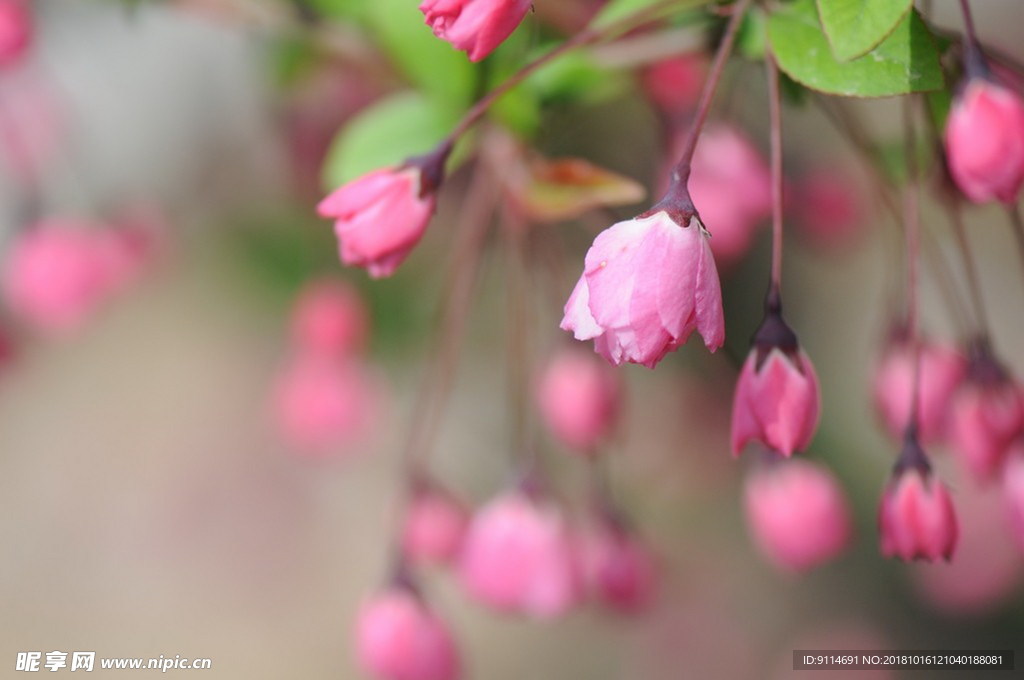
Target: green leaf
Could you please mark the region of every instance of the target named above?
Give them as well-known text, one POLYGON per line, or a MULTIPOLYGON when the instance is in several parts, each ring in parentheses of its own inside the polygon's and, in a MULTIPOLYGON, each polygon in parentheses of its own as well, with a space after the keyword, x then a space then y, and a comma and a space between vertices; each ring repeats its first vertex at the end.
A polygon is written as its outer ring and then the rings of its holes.
POLYGON ((324 180, 329 190, 374 169, 396 165, 408 158, 429 151, 447 135, 457 122, 459 112, 440 102, 416 92, 406 92, 392 95, 377 102, 349 121, 335 138, 328 152, 323 171, 324 180))
POLYGON ((887 38, 873 50, 858 59, 842 62, 835 59, 819 23, 814 0, 798 0, 783 6, 770 17, 768 27, 769 43, 781 69, 796 81, 808 87, 825 93, 845 96, 880 97, 935 90, 943 87, 943 76, 936 47, 928 30, 914 11, 908 13, 887 38))
POLYGON ((910 10, 914 0, 817 0, 822 25, 831 45, 834 56, 841 61, 846 61, 862 56, 876 47, 891 33, 910 10))
POLYGON ((423 14, 416 9, 416 3, 409 0, 375 0, 369 12, 369 20, 378 41, 394 62, 411 81, 424 91, 455 106, 467 105, 472 97, 476 80, 476 70, 464 53, 454 50, 450 44, 435 37, 424 21, 423 14))

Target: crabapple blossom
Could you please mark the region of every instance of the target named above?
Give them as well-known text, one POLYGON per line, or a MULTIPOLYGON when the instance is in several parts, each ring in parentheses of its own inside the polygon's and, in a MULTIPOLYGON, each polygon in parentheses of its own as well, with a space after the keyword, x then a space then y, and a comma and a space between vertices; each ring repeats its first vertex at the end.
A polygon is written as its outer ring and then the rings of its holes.
POLYGON ((946 124, 945 143, 949 170, 958 187, 971 201, 979 203, 997 200, 1006 203, 1016 203, 1024 178, 1024 101, 1019 94, 986 77, 975 76, 968 79, 961 92, 955 99, 946 124))
POLYGON ((615 425, 620 411, 622 386, 618 376, 607 364, 594 356, 575 349, 567 349, 559 352, 550 360, 541 377, 538 387, 538 401, 541 414, 553 434, 572 450, 586 454, 593 453, 598 445, 609 436, 615 425))
POLYGON ((420 240, 436 208, 436 189, 440 184, 449 147, 442 147, 438 152, 408 161, 399 167, 375 170, 340 187, 321 201, 317 208, 320 216, 335 220, 334 229, 339 242, 339 255, 343 264, 365 268, 373 279, 391 276, 420 240))
POLYGON ((851 516, 843 491, 834 477, 827 469, 815 463, 802 460, 777 460, 755 469, 747 479, 744 491, 744 502, 748 528, 761 553, 773 564, 781 569, 799 572, 806 571, 832 559, 848 546, 851 535, 851 516))
POLYGON ((914 367, 915 353, 909 340, 897 334, 887 345, 875 369, 873 393, 876 410, 891 435, 900 437, 909 422, 915 372, 919 375, 919 388, 917 396, 917 424, 920 438, 923 443, 932 443, 942 440, 946 435, 953 398, 964 377, 967 363, 965 357, 954 348, 946 344, 924 341, 919 342, 919 367, 914 367))
POLYGON ((498 611, 521 614, 536 618, 551 618, 564 613, 579 601, 582 593, 581 568, 575 542, 560 508, 552 500, 534 497, 521 489, 503 493, 489 502, 474 515, 466 536, 458 568, 459 579, 466 592, 474 599, 498 611))
POLYGON ((341 280, 330 278, 323 278, 307 283, 300 292, 292 310, 290 322, 293 345, 308 353, 329 356, 348 356, 362 349, 367 341, 369 323, 367 311, 357 291, 349 284, 341 280))
POLYGON ((454 48, 467 53, 471 62, 479 61, 488 55, 504 41, 520 24, 532 5, 531 0, 423 0, 419 7, 435 36, 450 43, 454 48))
POLYGON ((593 340, 595 351, 616 365, 626 362, 637 363, 652 368, 669 352, 684 344, 694 330, 701 334, 708 349, 713 351, 724 343, 724 325, 720 285, 706 230, 695 215, 689 215, 686 225, 679 224, 666 210, 658 210, 633 219, 617 223, 597 236, 585 259, 584 271, 565 306, 561 328, 572 332, 577 340, 593 340))
POLYGON ((449 563, 456 559, 461 549, 469 520, 469 514, 465 506, 448 491, 431 482, 415 483, 406 509, 402 533, 402 547, 405 555, 415 562, 449 563))
POLYGON ((356 651, 359 663, 366 672, 381 680, 457 680, 460 675, 460 663, 457 650, 447 625, 414 590, 403 585, 395 585, 375 595, 364 603, 358 615, 356 630, 356 651))

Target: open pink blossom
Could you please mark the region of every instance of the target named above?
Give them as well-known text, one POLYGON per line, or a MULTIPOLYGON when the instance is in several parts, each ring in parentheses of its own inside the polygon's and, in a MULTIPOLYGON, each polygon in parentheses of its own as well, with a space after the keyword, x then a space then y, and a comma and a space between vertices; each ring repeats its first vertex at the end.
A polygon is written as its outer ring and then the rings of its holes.
POLYGON ((298 295, 291 314, 291 334, 294 345, 305 352, 327 356, 348 356, 362 349, 367 339, 369 323, 367 310, 356 289, 345 281, 332 278, 321 278, 306 284, 298 295))
POLYGON ((848 546, 851 534, 851 515, 843 491, 834 477, 827 469, 817 464, 801 460, 776 461, 753 471, 746 481, 744 500, 748 528, 758 548, 768 561, 783 570, 803 572, 833 559, 848 546))
POLYGON ((111 290, 108 264, 103 249, 103 227, 73 220, 51 219, 23 230, 13 238, 4 256, 2 276, 4 298, 10 311, 22 321, 43 332, 63 333, 75 330, 106 300, 111 290))
POLYGON ((816 431, 820 413, 820 400, 818 379, 811 361, 800 347, 754 346, 741 370, 733 401, 731 436, 733 455, 739 455, 750 441, 759 441, 769 448, 787 457, 808 447, 816 431))
POLYGON ((460 664, 457 649, 447 626, 414 591, 402 586, 393 586, 368 600, 359 611, 355 638, 357 658, 364 671, 379 680, 457 680, 460 675, 460 664))
POLYGON ((955 100, 946 123, 945 143, 950 173, 960 190, 971 200, 978 203, 994 200, 1010 203, 1016 202, 1024 179, 1024 99, 1018 94, 996 82, 982 77, 971 77, 955 100))
POLYGON ((964 377, 967 365, 966 358, 954 348, 944 344, 922 341, 920 345, 920 363, 915 372, 915 354, 910 342, 896 337, 887 346, 875 370, 873 392, 876 409, 890 434, 895 437, 901 436, 908 424, 913 396, 913 377, 918 371, 919 381, 917 424, 920 440, 924 443, 934 443, 942 440, 946 435, 953 398, 964 377))
POLYGON ((591 354, 568 348, 556 354, 543 372, 538 388, 538 400, 541 414, 553 434, 574 451, 592 455, 598 446, 613 430, 619 415, 622 386, 619 378, 607 363, 591 354))
POLYGON ((419 7, 435 36, 450 43, 456 49, 466 52, 471 62, 479 61, 488 55, 504 41, 520 24, 532 5, 531 0, 423 0, 419 7))
POLYGON ((431 483, 423 483, 412 491, 412 496, 406 509, 402 535, 402 546, 405 554, 411 559, 418 562, 449 563, 457 557, 461 549, 469 520, 469 514, 465 506, 449 492, 431 483))
POLYGON ((703 222, 712 234, 710 245, 718 263, 733 262, 746 253, 752 243, 758 224, 770 215, 771 203, 771 178, 769 168, 760 153, 743 133, 734 127, 723 125, 712 125, 702 134, 694 154, 688 186, 690 194, 703 222))
POLYGON ((31 44, 33 32, 32 17, 27 0, 0 0, 0 67, 6 67, 18 61, 23 55, 31 44))
POLYGON ((951 558, 956 547, 959 532, 957 519, 951 498, 946 486, 927 469, 911 466, 897 470, 886 488, 880 506, 878 520, 882 553, 887 557, 897 557, 905 561, 920 559, 931 561, 951 558))
POLYGON ((422 237, 435 209, 436 199, 432 188, 424 186, 423 169, 414 165, 401 168, 376 170, 342 186, 320 202, 318 209, 320 216, 335 219, 335 233, 338 239, 340 259, 345 265, 364 267, 373 278, 389 277, 405 259, 422 237))
POLYGON ((512 491, 496 497, 476 513, 467 533, 459 565, 459 578, 463 587, 472 598, 501 612, 521 614, 536 618, 550 618, 566 613, 581 597, 581 571, 577 549, 561 510, 552 501, 532 497, 521 491, 512 491))
POLYGON ((622 527, 602 520, 600 525, 587 535, 584 554, 584 567, 588 586, 592 594, 603 604, 611 609, 624 614, 636 614, 650 605, 657 589, 658 574, 655 559, 649 548, 637 537, 622 527))
POLYGON ((561 329, 572 331, 577 340, 593 340, 595 350, 613 364, 638 363, 653 368, 666 354, 682 345, 693 331, 698 331, 712 352, 724 343, 724 321, 719 278, 708 242, 708 234, 694 215, 685 227, 676 223, 665 210, 648 215, 617 223, 598 235, 586 256, 584 272, 565 306, 561 329))
POLYGON ((274 415, 278 431, 283 442, 297 453, 319 457, 352 453, 358 444, 366 442, 378 417, 381 390, 376 380, 361 364, 354 360, 329 358, 317 355, 299 353, 288 360, 279 373, 273 394, 274 415))
POLYGON ((952 410, 952 434, 953 451, 964 467, 980 482, 991 481, 999 471, 1010 448, 1024 432, 1024 397, 1019 386, 991 356, 983 354, 972 360, 966 380, 954 400, 952 410))

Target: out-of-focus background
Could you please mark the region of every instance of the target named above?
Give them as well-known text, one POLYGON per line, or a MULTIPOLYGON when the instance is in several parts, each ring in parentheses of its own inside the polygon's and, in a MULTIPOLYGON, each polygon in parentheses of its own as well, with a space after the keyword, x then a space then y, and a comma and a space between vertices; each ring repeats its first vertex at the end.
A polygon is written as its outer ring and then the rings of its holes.
MULTIPOLYGON (((350 643, 354 612, 385 574, 402 436, 426 354, 463 177, 454 176, 425 242, 392 280, 374 282, 337 264, 329 223, 316 220, 311 209, 322 194, 316 133, 304 137, 298 125, 334 127, 377 95, 333 67, 301 78, 290 74, 288 30, 257 11, 243 20, 212 2, 146 3, 36 1, 36 41, 24 63, 0 76, 0 109, 12 110, 42 88, 48 114, 30 113, 7 134, 21 138, 36 124, 52 137, 33 211, 97 219, 129 204, 157 209, 164 225, 157 256, 140 280, 71 335, 44 338, 26 330, 0 381, 0 676, 13 677, 17 651, 92 650, 100 656, 212 658, 213 669, 189 672, 217 678, 358 677, 350 643), (314 459, 291 453, 272 427, 270 387, 288 352, 287 314, 298 284, 312 273, 333 273, 356 282, 374 311, 369 356, 383 391, 375 434, 351 455, 314 459)), ((447 573, 431 573, 426 586, 460 639, 469 678, 529 679, 789 678, 792 649, 1020 649, 1024 633, 1024 555, 1001 525, 997 490, 979 491, 937 450, 937 465, 954 488, 963 523, 963 546, 952 564, 908 565, 879 557, 873 513, 898 446, 879 429, 868 395, 870 370, 886 328, 897 226, 879 206, 856 158, 815 107, 788 107, 786 122, 787 166, 842 168, 861 190, 866 207, 854 238, 835 249, 794 237, 786 256, 787 314, 821 374, 825 415, 810 455, 834 469, 856 509, 856 543, 837 561, 802 577, 781 574, 759 558, 746 534, 741 505, 742 467, 728 453, 728 415, 734 375, 727 359, 690 345, 654 372, 628 366, 629 398, 625 431, 609 453, 618 494, 662 559, 665 583, 651 612, 624 620, 587 607, 555 623, 531 623, 494 616, 466 600, 447 573)), ((484 502, 508 480, 509 419, 504 374, 505 310, 501 256, 489 252, 434 466, 439 476, 474 502, 484 502)), ((559 108, 543 138, 549 153, 582 155, 654 187, 666 145, 651 107, 632 85, 599 105, 576 100, 559 108)), ((1017 375, 1024 373, 1024 298, 1013 239, 999 208, 975 208, 967 214, 998 349, 1017 375)), ((742 262, 723 270, 730 348, 741 355, 755 325, 767 270, 767 232, 762 229, 742 262)), ((729 103, 716 112, 746 129, 763 154, 767 150, 761 69, 749 64, 735 75, 729 103)), ((1012 0, 975 2, 980 34, 1019 58, 1022 8, 1012 0)), ((955 338, 937 278, 926 268, 924 322, 933 335, 955 338)), ((853 105, 875 133, 896 139, 900 121, 895 101, 862 101, 853 105)), ((13 179, 2 184, 3 237, 9 240, 24 220, 24 194, 13 179)), ((583 465, 552 448, 547 454, 568 497, 579 491, 583 465)), ((570 225, 574 271, 587 241, 610 220, 602 215, 570 225)), ((952 242, 940 206, 927 202, 923 222, 948 249, 952 242)), ((935 0, 935 24, 958 27, 955 2, 935 0)), ((539 319, 541 345, 556 343, 558 318, 539 319)), ((356 31, 339 39, 359 47, 368 37, 356 31)), ((521 33, 539 32, 533 16, 521 33)))

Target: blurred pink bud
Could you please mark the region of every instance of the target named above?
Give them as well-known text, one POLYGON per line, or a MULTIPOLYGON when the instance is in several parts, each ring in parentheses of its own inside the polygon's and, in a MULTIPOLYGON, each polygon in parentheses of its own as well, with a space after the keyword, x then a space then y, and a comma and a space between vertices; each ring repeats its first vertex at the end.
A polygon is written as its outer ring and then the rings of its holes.
POLYGON ((745 509, 748 527, 753 539, 765 558, 780 569, 801 572, 813 568, 834 558, 848 546, 851 535, 850 512, 843 491, 832 474, 822 466, 802 460, 775 461, 753 471, 745 483, 745 509))
POLYGON ((864 198, 860 195, 857 184, 853 179, 840 171, 824 168, 819 168, 801 180, 795 187, 794 197, 791 203, 806 236, 816 245, 823 248, 833 248, 850 244, 863 225, 865 214, 864 198))
POLYGON ((578 601, 581 595, 581 577, 575 545, 561 510, 551 501, 532 498, 522 491, 511 491, 495 498, 477 512, 473 519, 466 537, 459 566, 459 579, 470 597, 499 611, 522 614, 537 618, 551 618, 564 613, 578 601))
POLYGON ((322 217, 335 219, 335 232, 339 242, 339 256, 344 265, 365 267, 372 278, 389 277, 404 260, 421 238, 435 209, 436 201, 434 190, 424 186, 422 168, 412 166, 404 168, 376 170, 342 186, 320 202, 318 212, 322 217))
POLYGON ((915 570, 911 579, 915 587, 933 607, 955 615, 982 615, 998 609, 1013 601, 1015 592, 1024 581, 1024 559, 1014 545, 1005 539, 1010 528, 1001 513, 1001 499, 998 489, 964 485, 958 489, 956 510, 960 531, 955 555, 946 563, 922 565, 915 570))
POLYGON ((102 245, 102 227, 66 220, 48 220, 20 232, 13 239, 5 255, 2 272, 4 297, 11 312, 23 321, 41 331, 59 333, 76 330, 105 300, 110 289, 108 271, 102 245))
POLYGON ((306 284, 300 292, 294 305, 291 317, 291 334, 293 343, 304 352, 326 356, 346 357, 364 348, 368 332, 369 323, 367 311, 357 290, 347 282, 330 278, 321 278, 306 284))
POLYGON ((462 546, 469 519, 469 513, 463 504, 447 491, 429 482, 418 485, 413 491, 405 516, 402 539, 403 550, 408 557, 417 562, 450 563, 456 558, 462 546))
POLYGON ((419 7, 435 36, 452 44, 455 49, 467 52, 470 61, 480 61, 500 45, 520 24, 532 5, 531 0, 423 0, 419 7))
POLYGON ((961 94, 955 99, 946 124, 945 143, 950 173, 961 191, 973 202, 986 202, 995 199, 1007 203, 1015 203, 1024 180, 1024 102, 1019 95, 997 83, 981 77, 973 77, 968 80, 961 94))
POLYGON ((738 259, 750 248, 758 223, 771 214, 771 178, 769 168, 759 152, 744 134, 735 128, 724 125, 710 126, 702 135, 695 151, 688 187, 699 215, 711 234, 710 245, 717 261, 728 262, 738 259))
POLYGON ((977 365, 973 363, 968 376, 953 402, 952 413, 952 434, 953 451, 966 469, 980 482, 990 481, 999 471, 1009 449, 1024 431, 1024 397, 1019 386, 1010 378, 994 366, 988 367, 1000 372, 989 375, 979 374, 977 365))
POLYGON ((575 451, 586 454, 593 454, 599 444, 609 436, 616 424, 620 410, 622 385, 618 375, 604 362, 590 354, 573 349, 560 351, 549 363, 541 377, 538 392, 538 397, 541 414, 554 435, 575 451))
POLYGON ((588 535, 584 557, 587 580, 591 591, 602 603, 619 612, 629 614, 638 613, 651 603, 657 588, 657 570, 654 557, 646 545, 633 535, 621 527, 602 521, 602 526, 588 535))
POLYGON ((679 225, 663 210, 652 215, 619 222, 598 235, 586 256, 584 272, 565 306, 561 328, 573 332, 577 340, 594 340, 594 350, 616 365, 625 361, 653 368, 666 354, 684 344, 694 330, 699 332, 712 352, 724 343, 724 321, 719 280, 707 233, 695 216, 686 226, 679 225))
POLYGON ((950 495, 945 485, 928 470, 910 466, 897 471, 885 490, 880 506, 878 519, 882 554, 887 557, 897 557, 905 561, 920 559, 934 561, 940 558, 951 559, 958 540, 958 523, 950 495))
POLYGON ((273 395, 274 414, 278 430, 284 443, 297 452, 314 456, 323 456, 351 453, 355 446, 368 438, 378 417, 381 389, 375 378, 355 360, 337 359, 301 353, 289 359, 278 376, 273 395))
MULTIPOLYGON (((966 358, 953 348, 947 345, 922 341, 920 347, 918 410, 918 431, 922 443, 940 442, 945 436, 953 397, 965 375, 966 358)), ((890 434, 900 438, 908 425, 913 398, 914 352, 909 342, 896 337, 887 346, 875 370, 873 393, 876 409, 890 434)))
POLYGON ((0 0, 0 67, 6 67, 19 60, 31 44, 33 31, 31 14, 26 0, 0 0))
POLYGON ((706 77, 707 64, 705 56, 699 53, 694 53, 667 58, 652 65, 643 72, 642 79, 643 86, 653 102, 668 114, 682 114, 692 109, 696 104, 706 77))
POLYGON ((1020 548, 1024 551, 1024 440, 1018 440, 1011 449, 1006 461, 1003 472, 1002 485, 1003 496, 1011 526, 1020 548))
POLYGON ((460 664, 456 647, 447 626, 417 594, 402 586, 393 586, 372 598, 363 605, 358 615, 356 638, 356 651, 359 662, 365 672, 381 680, 456 680, 460 675, 460 664))
POLYGON ((759 441, 771 449, 787 457, 808 447, 816 431, 819 419, 820 403, 818 379, 812 363, 800 348, 785 349, 781 347, 755 347, 750 353, 741 371, 734 396, 731 433, 733 455, 739 455, 751 440, 759 441))

